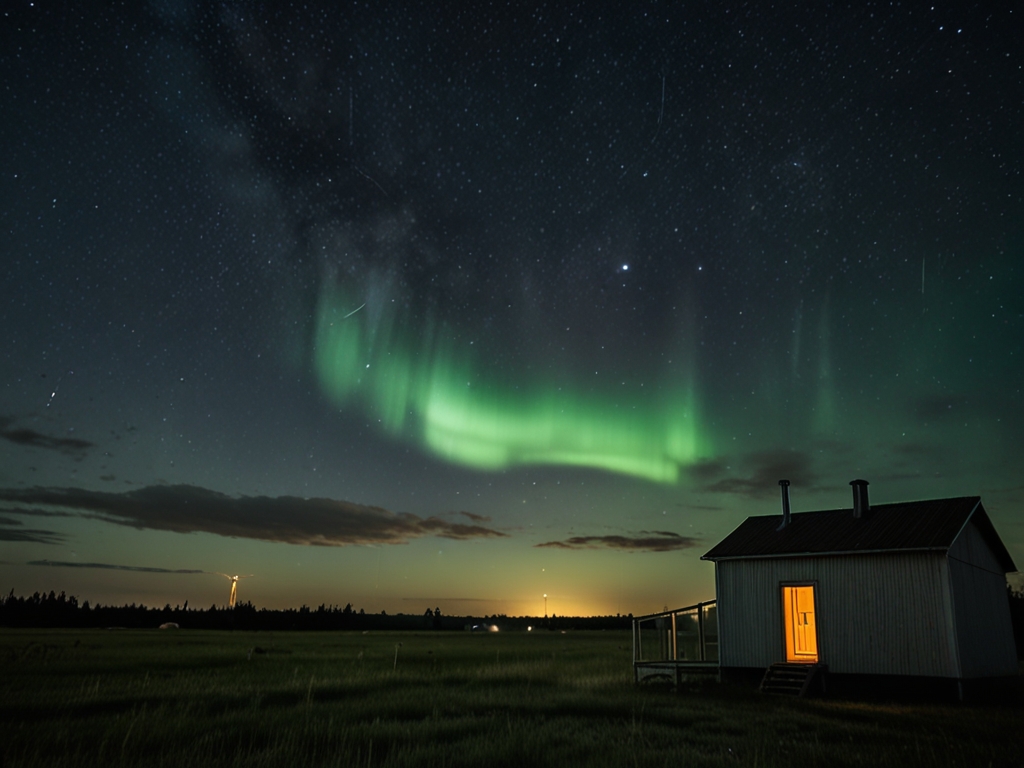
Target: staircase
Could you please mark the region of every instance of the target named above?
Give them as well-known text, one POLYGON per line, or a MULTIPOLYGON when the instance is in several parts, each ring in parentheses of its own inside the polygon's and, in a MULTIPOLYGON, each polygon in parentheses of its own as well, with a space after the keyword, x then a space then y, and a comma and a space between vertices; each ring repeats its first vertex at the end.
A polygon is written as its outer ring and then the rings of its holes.
MULTIPOLYGON (((766 672, 759 689, 762 693, 803 697, 811 688, 813 682, 819 674, 823 676, 827 669, 827 665, 823 664, 775 663, 770 666, 766 672)), ((824 689, 824 681, 820 689, 824 689)))

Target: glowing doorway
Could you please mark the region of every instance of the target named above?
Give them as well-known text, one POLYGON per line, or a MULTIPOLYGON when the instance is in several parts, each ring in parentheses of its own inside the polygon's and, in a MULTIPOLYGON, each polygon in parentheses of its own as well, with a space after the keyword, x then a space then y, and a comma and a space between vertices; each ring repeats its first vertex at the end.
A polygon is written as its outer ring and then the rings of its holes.
POLYGON ((784 621, 786 636, 786 661, 793 663, 817 663, 818 657, 814 587, 809 585, 806 586, 783 586, 784 621))

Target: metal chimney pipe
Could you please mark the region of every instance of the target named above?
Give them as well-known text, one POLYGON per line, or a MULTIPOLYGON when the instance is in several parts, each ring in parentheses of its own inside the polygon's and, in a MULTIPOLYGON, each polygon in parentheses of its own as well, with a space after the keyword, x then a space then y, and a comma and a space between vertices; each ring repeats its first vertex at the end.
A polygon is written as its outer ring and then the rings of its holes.
POLYGON ((790 480, 783 479, 778 481, 781 488, 782 501, 783 517, 779 530, 788 526, 791 521, 791 514, 789 492, 790 480))
POLYGON ((861 479, 850 481, 853 491, 853 514, 854 518, 861 519, 867 517, 869 510, 868 489, 868 481, 861 479))

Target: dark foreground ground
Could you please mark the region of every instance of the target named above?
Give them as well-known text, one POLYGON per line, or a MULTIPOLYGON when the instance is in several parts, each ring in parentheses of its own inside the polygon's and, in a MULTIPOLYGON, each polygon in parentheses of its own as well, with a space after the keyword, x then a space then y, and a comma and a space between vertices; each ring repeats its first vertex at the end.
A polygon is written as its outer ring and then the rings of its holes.
POLYGON ((748 690, 708 683, 680 691, 631 684, 629 632, 525 633, 265 633, 135 630, 0 630, 0 765, 5 766, 328 766, 621 766, 1024 766, 1023 709, 1015 705, 970 706, 775 699, 748 690))

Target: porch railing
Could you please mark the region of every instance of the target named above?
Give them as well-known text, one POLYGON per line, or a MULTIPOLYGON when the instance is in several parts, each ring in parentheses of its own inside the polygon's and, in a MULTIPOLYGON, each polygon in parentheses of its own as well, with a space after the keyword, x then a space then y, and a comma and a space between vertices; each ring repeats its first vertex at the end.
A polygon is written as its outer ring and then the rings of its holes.
POLYGON ((636 681, 654 675, 674 677, 678 680, 681 674, 691 672, 716 672, 718 665, 718 632, 716 599, 681 608, 633 618, 633 659, 636 681))

